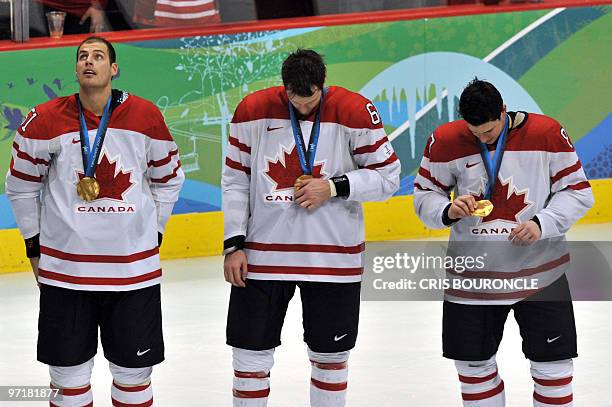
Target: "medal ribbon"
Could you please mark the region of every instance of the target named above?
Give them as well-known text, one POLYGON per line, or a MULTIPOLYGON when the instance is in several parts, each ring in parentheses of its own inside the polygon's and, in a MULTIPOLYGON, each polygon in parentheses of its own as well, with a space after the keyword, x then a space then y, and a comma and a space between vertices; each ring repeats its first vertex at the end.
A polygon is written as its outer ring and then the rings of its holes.
POLYGON ((93 149, 90 145, 88 131, 85 118, 80 100, 77 94, 77 103, 79 111, 81 148, 85 177, 93 177, 102 146, 106 133, 110 118, 110 109, 112 97, 112 93, 107 102, 101 119, 99 124, 93 146, 93 149))
POLYGON ((492 160, 491 158, 486 144, 480 141, 479 141, 482 159, 485 166, 488 178, 488 183, 484 199, 490 200, 498 175, 504 153, 509 123, 507 114, 506 116, 504 126, 504 127, 496 143, 496 149, 492 160))
POLYGON ((296 117, 293 105, 289 102, 289 109, 292 128, 298 154, 303 174, 308 175, 312 175, 312 170, 314 167, 314 161, 317 148, 320 131, 320 115, 323 107, 323 103, 326 93, 326 89, 323 88, 320 102, 318 107, 313 125, 311 129, 308 150, 306 148, 301 127, 296 117))

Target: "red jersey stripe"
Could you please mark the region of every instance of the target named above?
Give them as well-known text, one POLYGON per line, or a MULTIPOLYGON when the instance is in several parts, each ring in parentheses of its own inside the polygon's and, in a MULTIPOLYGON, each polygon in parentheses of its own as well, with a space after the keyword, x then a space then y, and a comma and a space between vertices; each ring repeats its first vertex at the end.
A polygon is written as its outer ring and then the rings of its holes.
POLYGON ((243 143, 240 142, 238 138, 232 137, 230 135, 229 139, 229 143, 234 146, 238 148, 239 150, 250 154, 251 152, 251 148, 247 145, 243 143))
POLYGON ((173 173, 161 178, 151 178, 151 182, 158 183, 167 183, 170 179, 174 178, 178 175, 178 171, 181 166, 181 161, 179 160, 176 167, 174 168, 173 173))
POLYGON ((279 274, 294 274, 317 275, 342 276, 350 276, 361 275, 363 272, 363 268, 342 268, 320 267, 310 267, 288 266, 279 266, 257 265, 248 264, 248 271, 254 273, 279 274))
POLYGON ((467 271, 460 273, 448 268, 447 272, 454 275, 466 278, 485 278, 506 279, 510 279, 529 276, 554 269, 570 261, 570 256, 568 252, 559 258, 535 267, 522 269, 518 271, 514 272, 490 271, 467 271))
POLYGON ((475 292, 453 289, 449 289, 445 290, 445 294, 456 297, 469 299, 488 300, 504 300, 523 299, 540 291, 546 287, 540 287, 542 288, 519 291, 499 293, 491 293, 475 292))
POLYGON ((227 166, 236 170, 242 171, 250 175, 251 171, 250 167, 243 166, 241 163, 234 161, 228 157, 226 157, 226 164, 227 166))
POLYGON ((353 155, 355 155, 367 153, 372 153, 378 150, 378 148, 386 142, 387 142, 389 137, 385 136, 373 144, 360 147, 353 150, 353 155))
POLYGON ((576 161, 574 164, 561 170, 551 177, 551 183, 554 183, 553 184, 558 181, 564 177, 573 173, 579 170, 582 166, 580 162, 581 161, 576 161))
POLYGON ((15 142, 13 142, 13 147, 16 151, 17 153, 17 157, 21 159, 26 160, 30 162, 35 165, 39 165, 40 164, 49 166, 50 162, 46 160, 38 158, 35 158, 29 155, 25 152, 19 149, 19 145, 15 142))
POLYGON ((398 158, 394 152, 388 159, 381 163, 377 163, 366 166, 362 168, 373 170, 377 168, 383 167, 396 161, 398 158))
POLYGON ((418 172, 418 174, 422 176, 432 182, 433 184, 446 191, 450 189, 450 188, 439 181, 426 169, 424 167, 420 166, 418 172))
POLYGON ((178 154, 178 149, 177 149, 170 151, 168 155, 166 157, 159 160, 152 160, 148 162, 148 166, 151 167, 159 167, 167 164, 170 163, 173 156, 178 154))
POLYGON ((355 246, 318 245, 312 244, 290 244, 268 243, 246 242, 245 248, 252 250, 263 251, 297 252, 309 252, 330 253, 353 254, 357 254, 363 252, 365 249, 365 242, 355 246))
POLYGON ((40 246, 41 253, 53 257, 63 260, 78 262, 107 263, 130 263, 149 258, 159 253, 159 247, 157 247, 144 251, 127 255, 96 255, 68 253, 55 249, 44 246, 40 246))
POLYGON ((12 157, 10 164, 10 171, 11 175, 23 180, 33 182, 42 182, 43 177, 41 176, 35 176, 28 174, 24 173, 14 169, 14 160, 12 157))
POLYGON ((88 277, 72 276, 60 273, 45 270, 39 268, 39 276, 47 279, 74 284, 87 285, 118 285, 122 286, 139 283, 151 280, 162 276, 162 272, 161 268, 152 272, 132 277, 88 277))

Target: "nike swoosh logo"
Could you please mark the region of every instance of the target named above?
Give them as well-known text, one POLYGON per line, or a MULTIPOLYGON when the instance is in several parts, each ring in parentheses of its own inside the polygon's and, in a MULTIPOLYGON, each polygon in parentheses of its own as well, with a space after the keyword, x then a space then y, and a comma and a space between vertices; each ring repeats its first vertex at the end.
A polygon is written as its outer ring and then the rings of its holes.
POLYGON ((74 144, 80 143, 80 139, 73 139, 72 142, 74 144))
POLYGON ((269 132, 280 129, 284 128, 282 126, 280 127, 273 127, 267 126, 267 131, 269 132))
POLYGON ((551 339, 549 338, 547 338, 547 343, 549 343, 549 344, 555 341, 561 337, 561 335, 560 335, 556 337, 551 339))
POLYGON ((148 349, 142 352, 139 349, 137 352, 137 356, 139 356, 139 357, 145 354, 151 350, 151 348, 148 349))
POLYGON ((470 168, 474 166, 479 164, 479 162, 471 164, 470 163, 466 163, 466 168, 470 168))
POLYGON ((334 341, 337 341, 335 342, 339 341, 348 335, 349 334, 343 334, 345 335, 338 336, 334 336, 334 341))

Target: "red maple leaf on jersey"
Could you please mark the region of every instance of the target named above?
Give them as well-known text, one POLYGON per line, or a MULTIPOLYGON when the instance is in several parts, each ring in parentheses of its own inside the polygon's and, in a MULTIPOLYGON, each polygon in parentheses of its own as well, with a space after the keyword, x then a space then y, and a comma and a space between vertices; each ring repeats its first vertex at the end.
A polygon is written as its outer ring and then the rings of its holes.
MULTIPOLYGON (((268 169, 266 173, 271 180, 276 183, 275 191, 289 188, 293 188, 296 180, 299 176, 303 175, 298 153, 295 145, 289 154, 284 150, 284 164, 279 158, 274 162, 268 160, 268 169)), ((323 164, 313 166, 312 174, 314 178, 320 178, 323 164)))
MULTIPOLYGON (((121 169, 115 176, 116 170, 117 160, 111 163, 105 153, 104 154, 95 169, 95 178, 98 182, 100 186, 100 193, 97 199, 107 198, 119 200, 123 200, 123 194, 134 184, 131 181, 131 172, 124 172, 121 169)), ((80 171, 78 175, 80 179, 84 178, 84 174, 80 171)))
MULTIPOLYGON (((482 222, 488 222, 496 220, 503 220, 511 222, 519 223, 518 214, 529 205, 526 201, 527 195, 527 191, 517 194, 516 189, 508 196, 510 182, 505 183, 505 184, 498 180, 495 185, 491 199, 490 199, 494 206, 493 212, 484 218, 482 222)), ((483 193, 476 198, 478 200, 484 199, 483 193)))

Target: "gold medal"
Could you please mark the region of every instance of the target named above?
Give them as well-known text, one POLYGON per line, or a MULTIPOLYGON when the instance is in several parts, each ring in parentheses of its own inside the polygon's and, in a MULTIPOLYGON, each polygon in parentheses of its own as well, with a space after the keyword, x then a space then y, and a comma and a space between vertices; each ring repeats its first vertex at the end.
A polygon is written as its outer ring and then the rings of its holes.
POLYGON ((98 196, 100 192, 100 188, 99 184, 95 178, 91 177, 83 177, 77 184, 77 193, 84 201, 89 202, 95 200, 98 196))
POLYGON ((295 192, 296 192, 301 188, 296 184, 300 181, 313 178, 313 176, 311 175, 300 175, 296 180, 294 186, 295 192))
POLYGON ((475 211, 471 213, 473 216, 484 217, 488 216, 493 210, 494 207, 491 201, 487 200, 481 200, 476 202, 477 207, 475 211))

